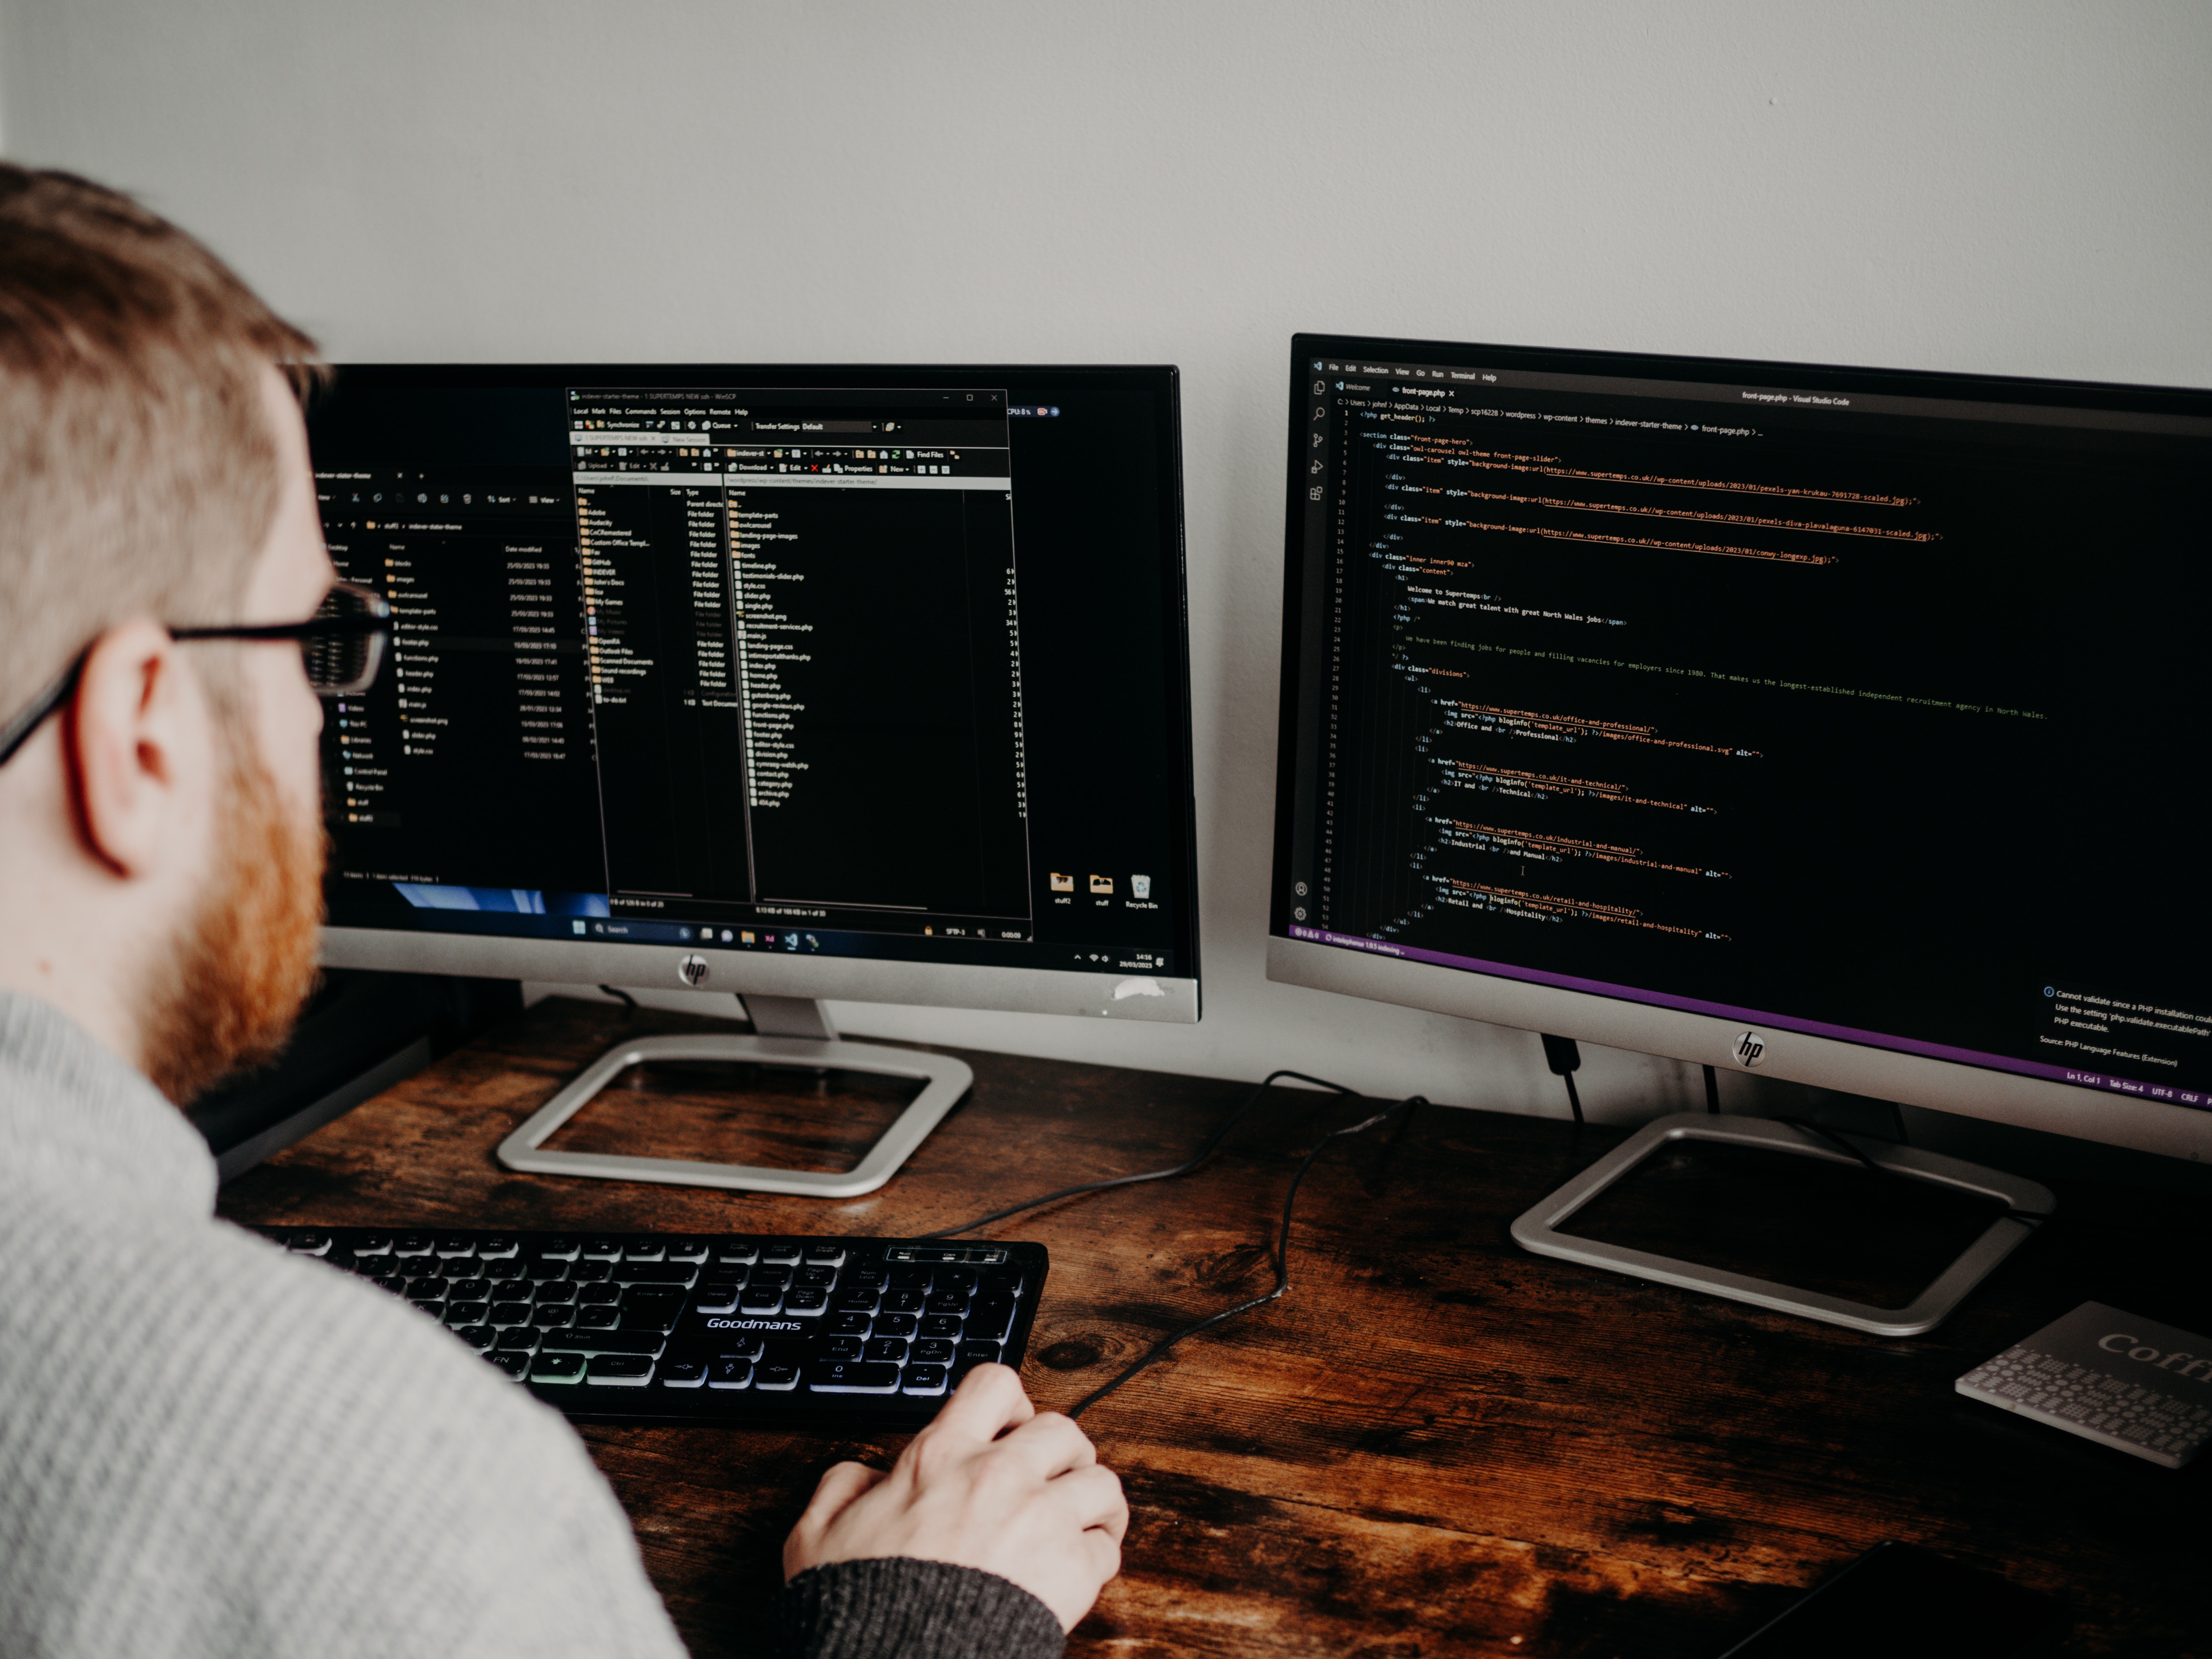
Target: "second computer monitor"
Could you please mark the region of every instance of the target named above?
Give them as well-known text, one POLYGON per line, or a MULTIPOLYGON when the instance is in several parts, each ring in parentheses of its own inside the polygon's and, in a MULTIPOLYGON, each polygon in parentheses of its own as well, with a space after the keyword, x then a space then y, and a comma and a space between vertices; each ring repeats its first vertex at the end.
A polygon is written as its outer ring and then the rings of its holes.
POLYGON ((310 423, 325 532, 340 574, 387 595, 395 628, 382 682, 331 709, 324 743, 332 856, 326 959, 353 965, 1185 1020, 1197 1018, 1197 961, 1176 386, 1171 368, 364 367, 344 368, 310 423))
POLYGON ((2205 865, 2206 628, 2212 605, 2203 505, 2212 473, 2212 395, 2197 392, 1308 335, 1293 343, 1283 717, 1270 970, 1275 977, 1815 1084, 2191 1155, 2212 1157, 2212 981, 2198 945, 2212 919, 2205 865))

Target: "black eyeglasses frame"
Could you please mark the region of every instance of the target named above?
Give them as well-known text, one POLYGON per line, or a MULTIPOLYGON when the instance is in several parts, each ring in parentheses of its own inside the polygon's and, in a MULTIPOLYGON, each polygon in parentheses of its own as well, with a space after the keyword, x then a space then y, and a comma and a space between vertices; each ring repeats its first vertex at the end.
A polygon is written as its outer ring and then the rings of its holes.
MULTIPOLYGON (((171 628, 171 637, 181 642, 201 641, 297 641, 304 646, 315 641, 370 635, 372 642, 363 670, 343 684, 314 688, 323 696, 349 695, 367 690, 377 675, 392 626, 388 604, 373 590, 350 583, 337 583, 331 589, 333 596, 340 592, 364 608, 350 616, 319 616, 300 623, 171 628)), ((93 643, 88 643, 64 671, 0 730, 0 768, 7 765, 43 721, 73 697, 93 643)))

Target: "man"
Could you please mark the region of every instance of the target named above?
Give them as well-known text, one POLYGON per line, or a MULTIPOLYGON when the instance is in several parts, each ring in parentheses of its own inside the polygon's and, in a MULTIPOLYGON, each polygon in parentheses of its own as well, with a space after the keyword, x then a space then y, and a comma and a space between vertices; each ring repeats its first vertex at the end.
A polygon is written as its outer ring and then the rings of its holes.
MULTIPOLYGON (((212 1219, 213 1163, 173 1104, 279 1043, 311 981, 319 902, 319 708, 298 641, 266 632, 313 617, 331 583, 295 390, 314 379, 314 348, 190 238, 122 197, 70 176, 0 166, 0 1653, 47 1656, 666 1655, 682 1650, 612 1495, 564 1423, 422 1316, 362 1283, 212 1219)), ((750 1635, 755 1646, 823 1655, 1052 1655, 1116 1570, 1127 1512, 1118 1482, 1067 1419, 1036 1414, 1010 1370, 980 1368, 886 1475, 848 1463, 830 1469, 783 1551, 787 1588, 750 1635)))

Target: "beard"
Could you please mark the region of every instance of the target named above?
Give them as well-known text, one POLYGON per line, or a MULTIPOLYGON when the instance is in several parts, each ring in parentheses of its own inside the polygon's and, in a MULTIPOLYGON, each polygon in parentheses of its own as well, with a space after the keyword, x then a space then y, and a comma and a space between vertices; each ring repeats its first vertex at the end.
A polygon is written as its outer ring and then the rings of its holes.
POLYGON ((280 1052, 315 981, 325 840, 319 821, 300 822, 241 732, 228 742, 227 787, 215 838, 216 865, 204 897, 176 940, 169 965, 154 994, 143 1069, 168 1098, 182 1107, 229 1073, 270 1060, 280 1052))

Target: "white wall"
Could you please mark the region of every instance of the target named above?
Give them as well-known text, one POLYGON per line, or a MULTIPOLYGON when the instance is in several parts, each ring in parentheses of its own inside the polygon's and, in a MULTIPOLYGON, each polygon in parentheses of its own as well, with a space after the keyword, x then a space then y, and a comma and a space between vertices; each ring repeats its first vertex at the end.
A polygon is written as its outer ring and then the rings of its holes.
MULTIPOLYGON (((0 7, 0 100, 9 152, 122 184, 203 234, 341 358, 1167 360, 1184 368, 1207 1018, 1188 1030, 845 1007, 848 1028, 1229 1075, 1295 1064, 1368 1088, 1553 1111, 1559 1098, 1532 1037, 1265 983, 1261 964, 1272 791, 1285 351, 1295 328, 2166 382, 2212 383, 2212 6, 1456 4, 757 4, 717 1, 6 0, 0 7)), ((1618 1113, 1687 1098, 1680 1067, 1593 1055, 1586 1093, 1618 1113)))

